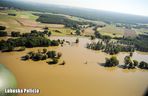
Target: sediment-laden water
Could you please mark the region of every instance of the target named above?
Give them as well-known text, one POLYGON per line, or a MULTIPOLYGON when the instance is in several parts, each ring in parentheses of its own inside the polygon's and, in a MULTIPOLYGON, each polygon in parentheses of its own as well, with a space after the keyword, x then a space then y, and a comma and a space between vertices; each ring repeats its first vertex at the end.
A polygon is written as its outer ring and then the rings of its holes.
MULTIPOLYGON (((49 65, 44 61, 21 61, 20 57, 25 55, 27 52, 32 51, 36 51, 39 49, 44 49, 42 48, 29 48, 22 52, 18 52, 0 53, 0 64, 4 64, 13 72, 17 79, 19 88, 39 88, 40 90, 40 94, 34 95, 36 94, 19 94, 19 96, 142 96, 142 95, 148 86, 148 71, 140 69, 130 69, 132 70, 118 68, 118 67, 109 68, 105 68, 99 65, 104 62, 105 62, 105 58, 111 56, 107 54, 102 52, 97 51, 93 51, 85 48, 86 43, 91 42, 88 38, 79 38, 80 43, 76 44, 74 43, 77 37, 51 37, 51 39, 64 39, 71 42, 71 45, 67 44, 62 47, 49 47, 46 49, 51 50, 56 50, 63 53, 62 60, 63 60, 67 63, 64 66, 60 65, 49 65)), ((139 52, 135 52, 133 55, 133 59, 140 61, 144 60, 144 61, 148 62, 148 54, 144 54, 139 52)), ((116 56, 120 60, 120 64, 123 64, 123 58, 128 55, 130 54, 128 53, 120 53, 116 56)))

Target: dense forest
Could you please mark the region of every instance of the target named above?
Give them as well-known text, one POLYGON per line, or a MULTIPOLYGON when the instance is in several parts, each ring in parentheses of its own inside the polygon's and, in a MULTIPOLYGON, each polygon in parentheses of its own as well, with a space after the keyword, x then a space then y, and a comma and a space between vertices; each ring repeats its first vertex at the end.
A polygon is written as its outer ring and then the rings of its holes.
POLYGON ((67 27, 74 28, 75 29, 79 29, 79 25, 88 24, 88 22, 81 22, 72 20, 67 18, 67 17, 59 15, 49 14, 33 14, 39 16, 40 17, 36 20, 39 22, 43 23, 56 24, 63 24, 67 27))

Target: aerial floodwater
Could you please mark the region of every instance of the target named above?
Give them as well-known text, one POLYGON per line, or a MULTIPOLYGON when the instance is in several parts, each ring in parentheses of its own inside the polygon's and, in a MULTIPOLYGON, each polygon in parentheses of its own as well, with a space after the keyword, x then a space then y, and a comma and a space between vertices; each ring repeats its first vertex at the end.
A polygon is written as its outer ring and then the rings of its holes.
MULTIPOLYGON (((55 50, 62 53, 63 54, 62 59, 66 62, 64 66, 57 65, 50 65, 48 64, 44 61, 38 61, 38 62, 30 60, 26 61, 21 61, 21 56, 22 56, 31 51, 36 51, 39 49, 43 49, 43 47, 33 48, 28 48, 24 51, 20 52, 6 52, 0 53, 0 64, 4 64, 7 67, 13 72, 16 77, 18 84, 18 88, 36 88, 40 90, 40 94, 20 94, 17 96, 142 96, 147 88, 148 82, 148 71, 137 68, 138 69, 124 69, 117 67, 105 68, 107 67, 102 67, 101 64, 105 62, 105 58, 111 56, 101 51, 95 51, 85 48, 87 43, 92 41, 85 37, 79 37, 79 42, 78 44, 74 43, 77 37, 64 37, 52 36, 49 38, 54 39, 65 39, 65 40, 70 42, 70 44, 64 44, 63 47, 59 46, 60 47, 45 47, 49 50, 55 50)), ((144 61, 148 62, 148 55, 144 53, 138 52, 134 52, 133 55, 133 59, 135 59, 139 61, 144 61)), ((121 65, 124 63, 124 57, 128 55, 130 53, 124 53, 120 52, 120 53, 116 55, 119 60, 121 65)))

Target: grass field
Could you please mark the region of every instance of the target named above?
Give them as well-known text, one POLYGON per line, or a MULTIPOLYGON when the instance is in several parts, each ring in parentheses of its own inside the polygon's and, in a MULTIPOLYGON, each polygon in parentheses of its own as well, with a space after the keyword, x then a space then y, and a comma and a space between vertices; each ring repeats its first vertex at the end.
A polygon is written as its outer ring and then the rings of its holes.
POLYGON ((113 25, 106 25, 106 27, 102 28, 98 28, 97 30, 103 35, 108 35, 112 37, 122 37, 124 33, 124 29, 122 28, 117 27, 113 25))

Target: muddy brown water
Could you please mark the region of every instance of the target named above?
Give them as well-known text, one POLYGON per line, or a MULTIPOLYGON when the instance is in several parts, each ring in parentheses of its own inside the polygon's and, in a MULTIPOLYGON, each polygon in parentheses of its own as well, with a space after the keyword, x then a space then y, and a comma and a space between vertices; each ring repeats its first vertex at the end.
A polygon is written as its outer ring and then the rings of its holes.
MULTIPOLYGON (((110 55, 108 55, 102 52, 89 50, 84 47, 86 43, 91 41, 87 38, 78 38, 80 39, 80 43, 79 44, 71 43, 71 45, 66 44, 62 47, 48 47, 48 50, 56 50, 63 53, 62 60, 65 60, 66 64, 64 66, 60 65, 49 65, 44 61, 39 61, 37 62, 29 60, 30 61, 22 61, 21 62, 20 57, 26 54, 27 52, 32 51, 36 51, 39 49, 44 49, 42 48, 36 48, 26 49, 25 51, 21 52, 0 53, 0 64, 5 64, 15 75, 17 79, 18 83, 18 88, 39 88, 40 90, 40 94, 20 94, 17 96, 142 96, 142 95, 148 86, 148 71, 143 70, 139 69, 135 69, 131 70, 123 69, 117 67, 109 68, 105 68, 99 65, 100 64, 104 62, 106 57, 110 57, 110 55)), ((148 54, 144 54, 139 52, 135 52, 133 56, 133 58, 139 60, 137 61, 141 61, 143 60, 147 62, 148 62, 148 54)), ((75 42, 76 37, 53 37, 50 39, 56 39, 58 38, 67 40, 71 42, 75 42)), ((117 56, 120 61, 120 64, 124 63, 123 62, 123 58, 127 55, 129 55, 129 53, 119 53, 117 56)))

